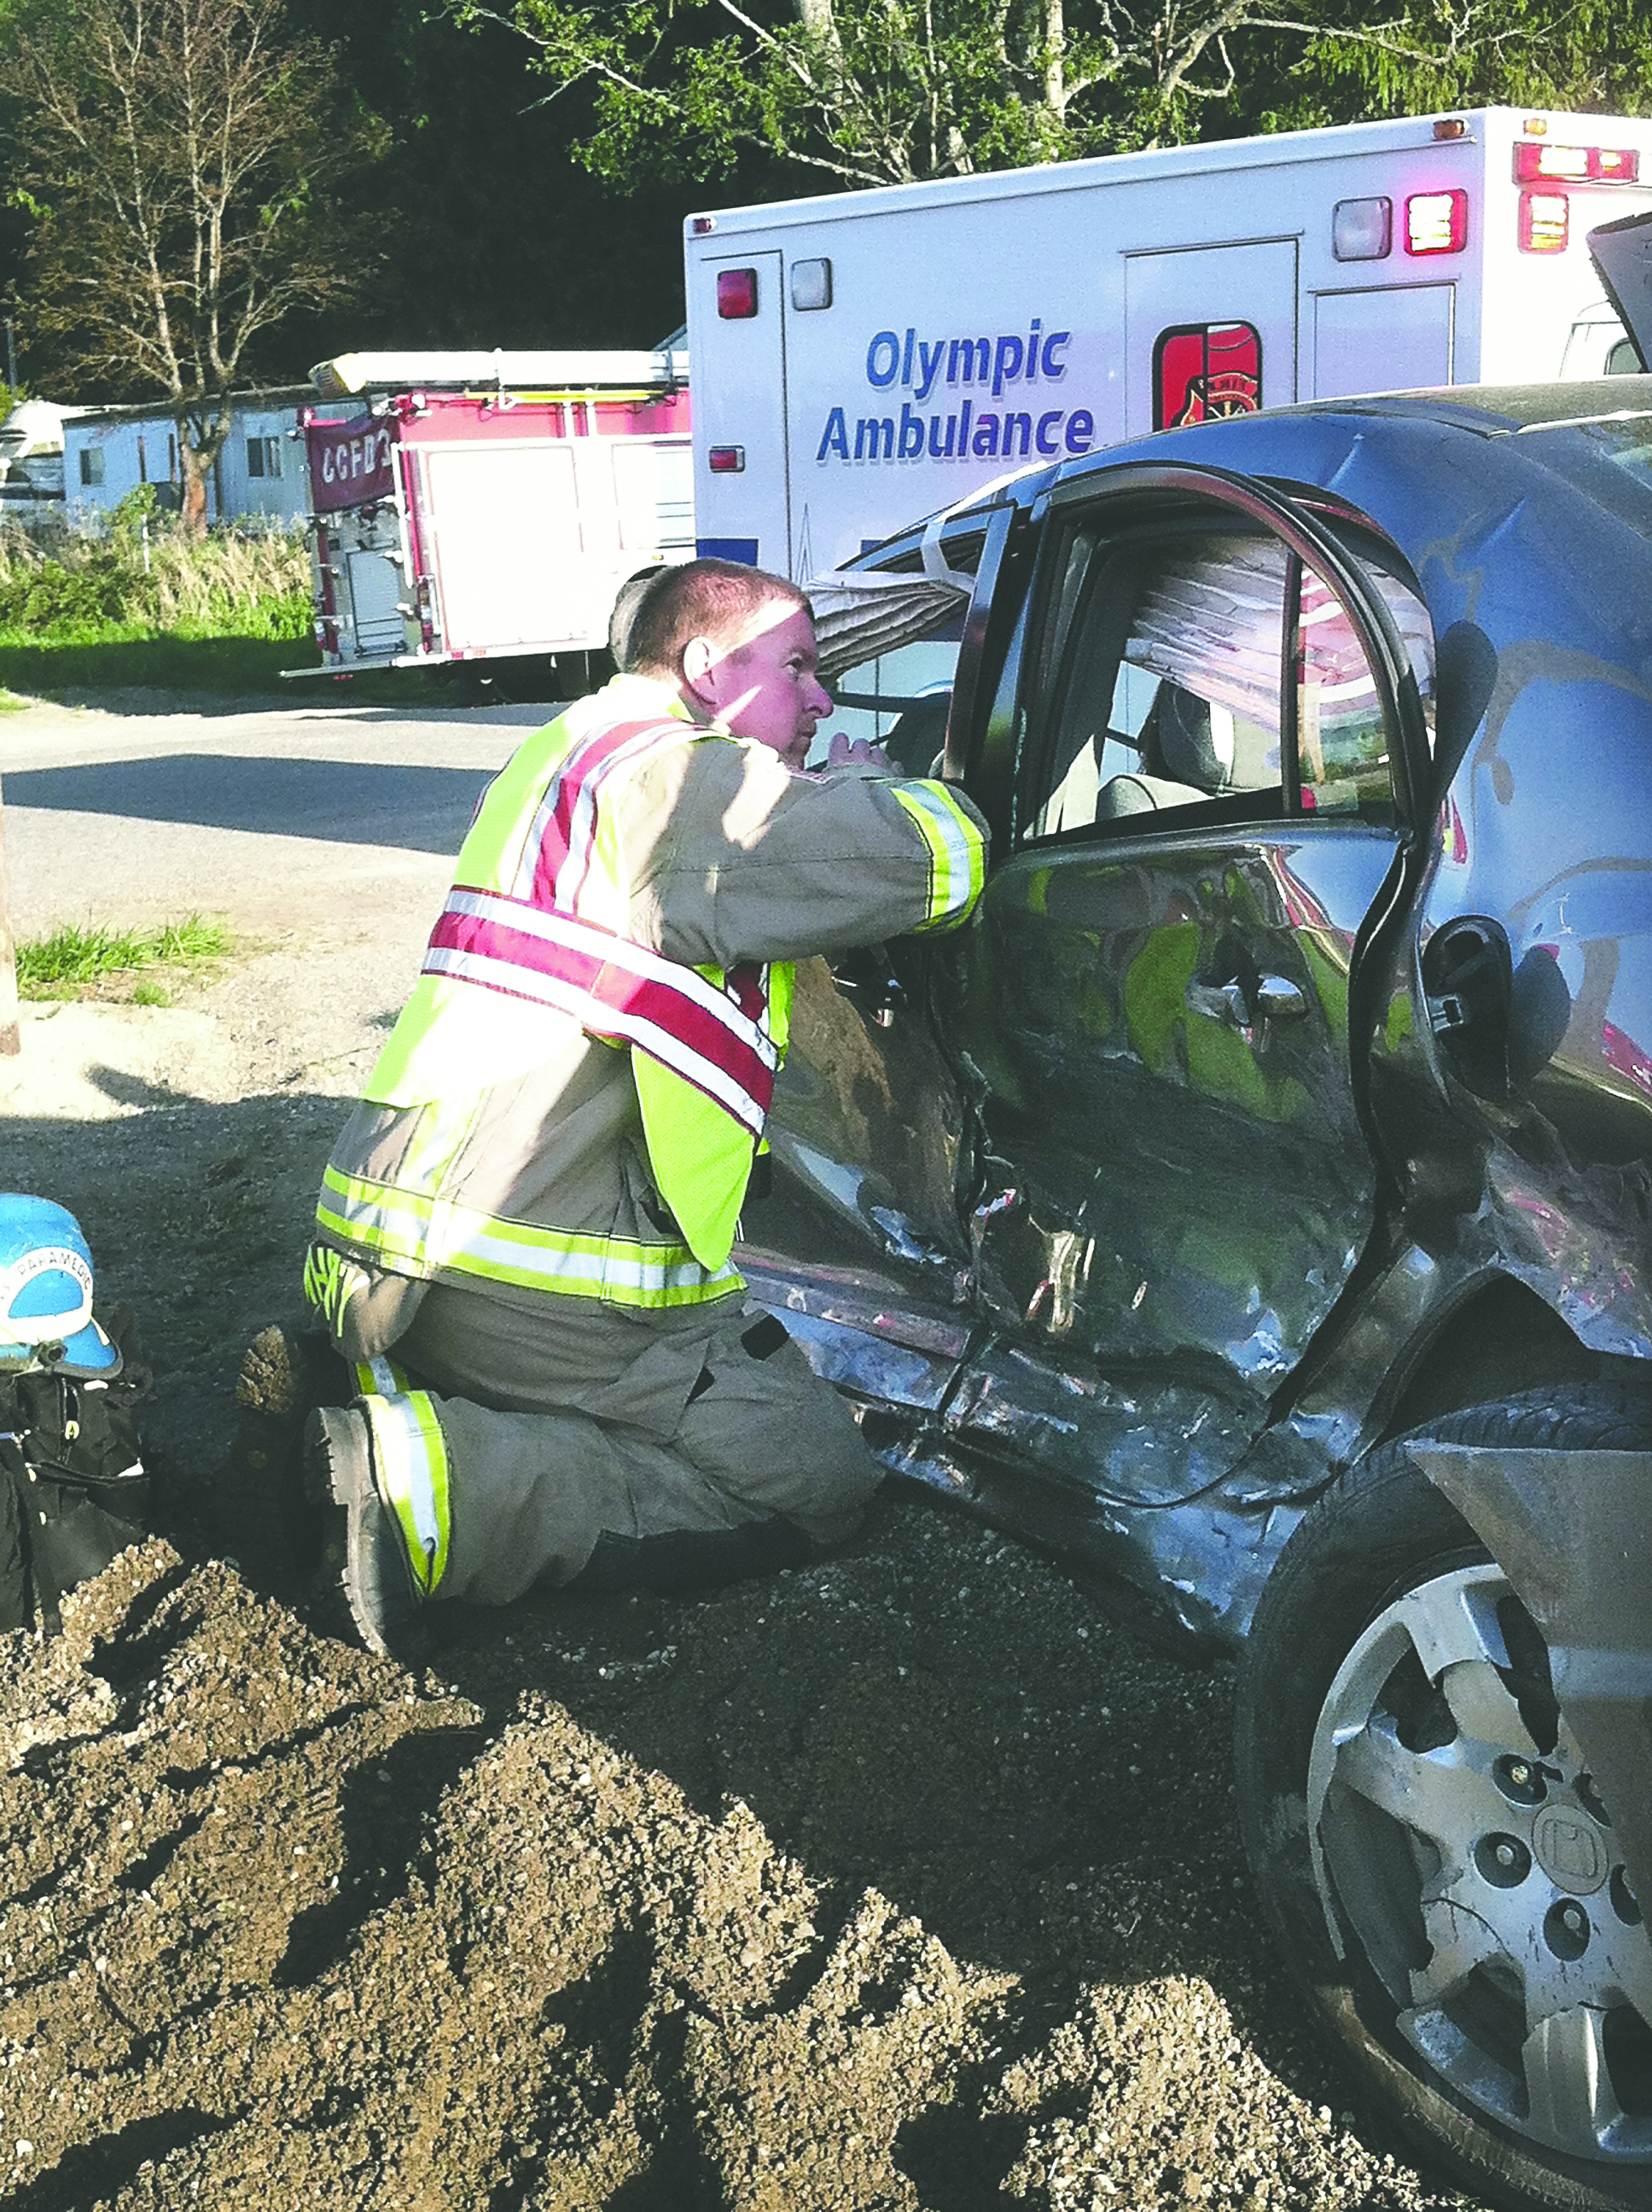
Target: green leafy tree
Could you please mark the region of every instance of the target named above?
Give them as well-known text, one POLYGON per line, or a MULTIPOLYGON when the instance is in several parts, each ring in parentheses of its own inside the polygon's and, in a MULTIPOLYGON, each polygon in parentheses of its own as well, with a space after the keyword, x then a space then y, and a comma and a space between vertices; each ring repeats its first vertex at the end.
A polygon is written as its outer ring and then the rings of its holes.
POLYGON ((550 102, 578 89, 589 106, 577 158, 626 189, 665 173, 721 175, 751 150, 849 186, 895 183, 1165 143, 1243 128, 1345 119, 1487 100, 1640 104, 1649 67, 1646 0, 1423 0, 1380 16, 1341 0, 1309 0, 1300 10, 1259 0, 625 0, 618 6, 569 0, 516 0, 507 13, 480 0, 452 0, 457 20, 474 26, 508 21, 528 43, 550 102), (1259 102, 1259 80, 1275 95, 1259 102))
POLYGON ((230 429, 229 392, 250 373, 264 342, 289 315, 359 289, 370 260, 337 205, 337 185, 375 150, 375 129, 348 94, 329 48, 288 30, 278 0, 76 0, 70 8, 39 7, 11 31, 0 65, 14 145, 14 189, 33 217, 23 301, 30 328, 51 341, 58 368, 91 377, 114 398, 161 391, 178 422, 185 522, 204 528, 207 477, 230 429))
MULTIPOLYGON (((569 150, 587 117, 580 96, 545 111, 525 41, 509 27, 489 22, 469 33, 421 0, 287 0, 288 18, 337 43, 340 64, 363 103, 385 122, 387 149, 348 187, 358 237, 378 244, 386 257, 382 278, 359 304, 294 321, 285 341, 300 368, 337 351, 373 344, 401 348, 648 346, 682 321, 682 222, 698 189, 686 181, 646 178, 625 195, 574 161, 569 150)), ((739 173, 738 188, 757 198, 767 180, 756 160, 739 173)))

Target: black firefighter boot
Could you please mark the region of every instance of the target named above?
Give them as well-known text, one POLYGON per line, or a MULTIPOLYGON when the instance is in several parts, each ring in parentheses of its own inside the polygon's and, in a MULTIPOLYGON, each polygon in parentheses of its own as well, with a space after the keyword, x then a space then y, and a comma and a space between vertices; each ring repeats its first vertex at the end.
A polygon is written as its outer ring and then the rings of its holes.
POLYGON ((255 1585, 286 1590, 309 1579, 317 1565, 321 1542, 320 1513, 306 1492, 303 1443, 305 1424, 315 1407, 348 1403, 355 1388, 347 1364, 319 1331, 303 1326, 275 1324, 260 1332, 244 1354, 234 1392, 240 1415, 228 1457, 212 1479, 211 1516, 216 1542, 255 1585))

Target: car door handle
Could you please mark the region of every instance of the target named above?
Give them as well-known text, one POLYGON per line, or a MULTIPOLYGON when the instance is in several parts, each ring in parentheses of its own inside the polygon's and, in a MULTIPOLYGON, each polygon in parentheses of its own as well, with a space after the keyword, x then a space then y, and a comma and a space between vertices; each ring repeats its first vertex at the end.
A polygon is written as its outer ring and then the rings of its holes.
POLYGON ((1301 1018, 1307 1011, 1307 1001, 1300 988, 1285 977, 1262 975, 1250 991, 1236 977, 1218 985, 1193 981, 1187 985, 1185 995, 1189 1010, 1241 1028, 1248 1028, 1262 1018, 1287 1019, 1301 1018))
POLYGON ((1242 986, 1236 978, 1218 985, 1193 981, 1186 988, 1185 999, 1189 1010, 1239 1028, 1249 1025, 1252 1018, 1242 986))

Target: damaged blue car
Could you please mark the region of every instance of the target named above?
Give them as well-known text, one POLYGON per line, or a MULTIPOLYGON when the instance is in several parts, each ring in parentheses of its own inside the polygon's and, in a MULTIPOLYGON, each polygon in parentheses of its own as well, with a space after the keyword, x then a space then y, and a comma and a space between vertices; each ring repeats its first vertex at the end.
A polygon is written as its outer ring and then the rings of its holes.
POLYGON ((1652 2202, 1652 377, 1338 401, 1183 428, 1018 477, 872 551, 822 596, 822 632, 844 716, 921 773, 938 752, 993 825, 989 879, 964 930, 804 969, 774 1122, 774 1190, 747 1215, 744 1266, 895 1470, 1065 1559, 1148 1632, 1242 1662, 1237 1782, 1255 1881, 1289 1960, 1377 2094, 1463 2185, 1519 2204, 1626 2208, 1652 2202))

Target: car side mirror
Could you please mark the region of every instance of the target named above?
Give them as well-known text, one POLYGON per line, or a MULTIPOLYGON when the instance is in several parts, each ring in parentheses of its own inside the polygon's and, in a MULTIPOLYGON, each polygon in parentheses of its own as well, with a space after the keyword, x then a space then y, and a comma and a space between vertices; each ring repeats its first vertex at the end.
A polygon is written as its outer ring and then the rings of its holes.
POLYGON ((1427 1019, 1446 1070, 1475 1096, 1489 1099, 1506 1098, 1509 1091, 1509 1040, 1513 978, 1509 943, 1502 924, 1485 916, 1459 916, 1437 928, 1423 951, 1421 964, 1427 1019))

